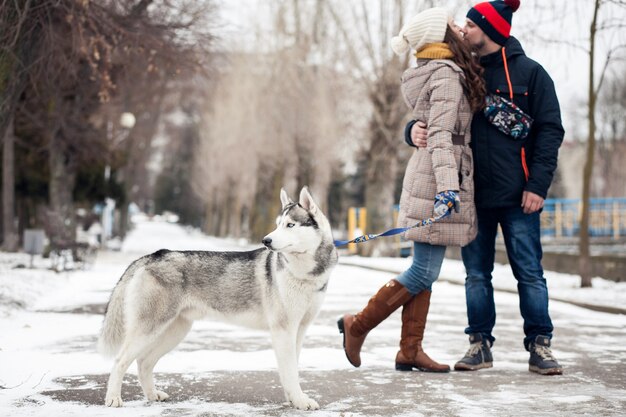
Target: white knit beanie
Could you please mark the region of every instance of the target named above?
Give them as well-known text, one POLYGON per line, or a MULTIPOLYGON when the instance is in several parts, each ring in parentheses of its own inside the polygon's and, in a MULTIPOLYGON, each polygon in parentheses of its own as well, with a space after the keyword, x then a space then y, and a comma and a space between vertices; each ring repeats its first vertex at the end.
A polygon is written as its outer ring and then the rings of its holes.
POLYGON ((391 39, 391 47, 396 54, 400 55, 406 53, 410 47, 418 51, 428 44, 439 42, 443 42, 450 15, 447 9, 439 7, 434 7, 421 12, 413 17, 401 30, 399 34, 391 39))

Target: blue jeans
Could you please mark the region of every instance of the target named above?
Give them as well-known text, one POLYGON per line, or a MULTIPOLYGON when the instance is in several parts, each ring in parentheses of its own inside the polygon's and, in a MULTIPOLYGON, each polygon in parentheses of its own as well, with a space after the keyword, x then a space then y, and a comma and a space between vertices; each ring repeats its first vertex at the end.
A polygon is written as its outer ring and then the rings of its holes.
POLYGON ((477 209, 478 235, 474 241, 462 249, 462 256, 467 275, 465 283, 467 311, 469 325, 465 330, 466 334, 480 333, 492 343, 495 341, 492 332, 496 319, 492 280, 495 252, 495 242, 498 223, 501 226, 507 253, 513 274, 516 279, 520 303, 520 309, 524 322, 524 345, 528 351, 529 345, 539 335, 552 336, 553 327, 548 310, 548 291, 541 264, 542 250, 540 239, 540 213, 524 214, 521 207, 492 209, 477 209))
POLYGON ((395 278, 412 294, 415 295, 426 289, 431 290, 433 283, 437 280, 445 254, 446 246, 431 245, 426 243, 414 242, 413 262, 410 268, 395 278))

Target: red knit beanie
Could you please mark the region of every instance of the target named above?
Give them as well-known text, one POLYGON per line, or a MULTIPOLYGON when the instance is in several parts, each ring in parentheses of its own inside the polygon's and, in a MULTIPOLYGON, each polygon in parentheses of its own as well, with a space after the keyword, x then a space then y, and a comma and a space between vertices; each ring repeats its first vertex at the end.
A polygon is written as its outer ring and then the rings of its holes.
POLYGON ((471 20, 482 29, 487 36, 499 45, 504 45, 509 38, 510 34, 512 15, 520 6, 520 0, 499 0, 495 1, 478 3, 469 10, 466 17, 471 20))

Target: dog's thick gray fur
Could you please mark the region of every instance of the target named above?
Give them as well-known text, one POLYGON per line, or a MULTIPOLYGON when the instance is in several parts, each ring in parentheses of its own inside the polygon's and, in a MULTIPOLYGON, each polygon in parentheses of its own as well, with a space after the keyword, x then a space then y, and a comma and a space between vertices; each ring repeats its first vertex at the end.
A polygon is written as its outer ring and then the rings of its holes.
POLYGON ((190 329, 194 320, 207 317, 259 329, 269 330, 277 360, 280 378, 287 401, 299 409, 319 409, 318 403, 302 392, 299 382, 297 363, 305 332, 318 313, 324 297, 330 273, 337 261, 337 253, 334 246, 329 222, 318 207, 305 187, 301 190, 299 203, 295 203, 281 190, 282 213, 277 220, 277 228, 263 239, 264 248, 246 252, 173 251, 161 250, 134 261, 124 273, 112 293, 107 309, 98 348, 103 354, 115 355, 115 361, 109 378, 105 402, 107 406, 118 407, 122 405, 121 390, 123 376, 132 362, 137 359, 139 381, 148 400, 159 401, 169 398, 164 392, 156 390, 153 379, 153 368, 160 358, 180 343, 190 329))

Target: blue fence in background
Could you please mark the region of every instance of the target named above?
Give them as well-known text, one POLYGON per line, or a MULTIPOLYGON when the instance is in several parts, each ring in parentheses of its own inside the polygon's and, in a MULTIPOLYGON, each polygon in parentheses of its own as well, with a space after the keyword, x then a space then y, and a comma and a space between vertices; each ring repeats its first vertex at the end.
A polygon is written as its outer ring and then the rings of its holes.
MULTIPOLYGON (((578 237, 580 228, 580 214, 582 207, 581 199, 546 199, 541 217, 542 236, 558 238, 565 237, 578 237)), ((593 237, 611 237, 615 238, 626 237, 626 198, 596 198, 590 200, 590 209, 589 234, 593 237)))

